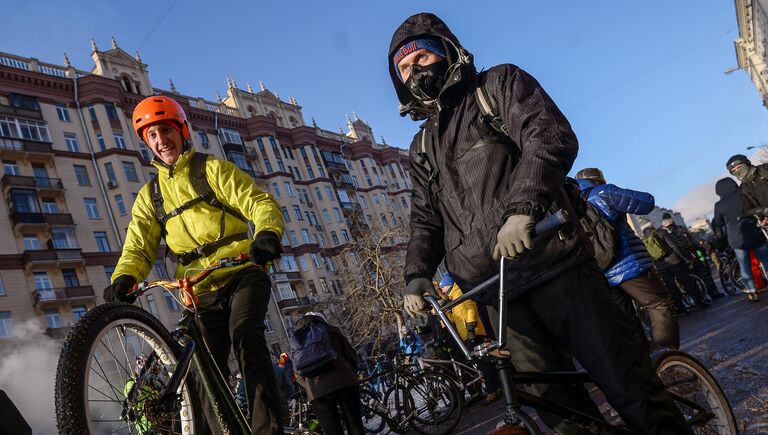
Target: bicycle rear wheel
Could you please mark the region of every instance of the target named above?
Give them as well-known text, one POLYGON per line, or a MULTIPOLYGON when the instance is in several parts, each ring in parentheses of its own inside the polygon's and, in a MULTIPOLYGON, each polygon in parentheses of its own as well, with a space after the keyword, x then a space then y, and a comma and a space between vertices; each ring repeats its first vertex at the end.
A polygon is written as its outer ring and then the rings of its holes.
POLYGON ((727 398, 712 374, 695 358, 681 351, 670 350, 657 355, 653 362, 655 371, 666 387, 667 391, 672 394, 676 404, 694 432, 700 434, 738 435, 738 428, 730 405, 727 398))
POLYGON ((157 400, 164 381, 168 381, 175 369, 180 353, 179 347, 165 327, 154 317, 139 307, 122 303, 108 303, 92 309, 74 326, 66 339, 58 361, 55 395, 57 425, 60 433, 145 433, 152 431, 156 434, 198 434, 204 431, 202 412, 190 378, 181 386, 175 402, 168 408, 161 410, 157 400), (152 355, 159 362, 140 379, 136 360, 138 355, 152 355), (133 389, 135 394, 128 394, 133 389))
POLYGON ((378 412, 387 412, 380 399, 380 395, 372 391, 365 389, 361 389, 360 392, 361 407, 363 424, 366 432, 379 434, 383 431, 386 421, 378 412))
POLYGON ((409 385, 406 394, 409 400, 405 403, 408 416, 412 414, 411 427, 420 434, 431 435, 444 435, 450 433, 458 423, 461 417, 463 400, 461 396, 463 392, 458 391, 455 387, 454 381, 440 372, 431 371, 418 374, 409 385))

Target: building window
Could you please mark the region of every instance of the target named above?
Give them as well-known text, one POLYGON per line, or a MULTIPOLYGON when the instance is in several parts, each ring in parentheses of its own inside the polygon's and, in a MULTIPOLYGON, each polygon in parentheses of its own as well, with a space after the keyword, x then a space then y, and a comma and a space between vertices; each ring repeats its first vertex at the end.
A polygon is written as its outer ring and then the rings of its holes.
POLYGON ((90 186, 90 183, 88 173, 86 167, 81 165, 73 165, 78 185, 83 186, 90 186))
POLYGON ((292 231, 289 231, 289 239, 291 243, 291 246, 297 246, 298 244, 298 240, 296 234, 294 230, 290 230, 292 231))
POLYGON ((37 236, 33 234, 27 234, 23 235, 24 250, 40 250, 41 246, 40 242, 37 236))
POLYGON ((326 224, 330 224, 332 222, 330 216, 330 215, 327 209, 323 209, 322 212, 323 217, 326 223, 326 224))
POLYGON ((382 215, 381 220, 384 226, 388 226, 389 225, 387 220, 386 216, 383 216, 382 215))
POLYGON ((80 285, 76 270, 74 269, 62 269, 62 275, 64 282, 65 287, 70 288, 79 287, 80 285))
POLYGON ((266 333, 270 333, 274 332, 271 321, 269 318, 265 318, 264 322, 265 326, 265 331, 266 333))
POLYGON ((35 289, 41 291, 52 290, 52 286, 47 272, 33 272, 34 281, 35 289))
POLYGON ((170 311, 180 311, 180 307, 178 303, 174 297, 169 293, 167 292, 163 292, 166 303, 169 310, 170 311))
POLYGON ((139 145, 139 151, 143 159, 148 162, 152 160, 152 158, 145 144, 140 142, 139 145))
POLYGON ((88 105, 87 108, 92 122, 93 121, 97 121, 97 117, 95 109, 93 105, 88 105))
POLYGON ((48 214, 55 214, 59 213, 58 205, 57 204, 54 199, 49 198, 45 198, 41 200, 42 204, 42 209, 43 213, 48 214))
POLYGON ((276 159, 278 166, 280 172, 286 172, 286 169, 284 164, 282 160, 283 159, 276 159))
POLYGON ((323 167, 322 166, 318 166, 317 169, 320 176, 320 177, 325 178, 326 178, 326 174, 323 167))
POLYGON ((4 174, 11 175, 19 176, 20 175, 20 171, 16 161, 12 160, 3 160, 3 168, 4 174))
POLYGON ((150 312, 156 317, 158 317, 158 311, 154 295, 150 294, 149 293, 146 297, 148 303, 149 309, 150 312))
POLYGON ((341 231, 342 236, 345 241, 345 242, 349 243, 350 242, 350 238, 347 230, 343 229, 341 231))
POLYGON ((290 216, 288 212, 286 207, 281 207, 281 211, 283 215, 285 223, 290 223, 291 221, 290 216))
POLYGON ((320 188, 319 187, 315 187, 315 193, 317 198, 319 202, 322 202, 323 200, 323 196, 320 188))
POLYGON ((139 181, 137 173, 134 164, 131 162, 127 162, 123 161, 122 164, 125 175, 127 180, 133 182, 137 182, 139 181))
POLYGON ((297 205, 293 205, 294 215, 295 213, 296 218, 298 221, 302 221, 303 220, 301 208, 297 205))
POLYGON ((72 315, 73 319, 75 322, 80 320, 87 312, 87 310, 86 306, 82 305, 76 305, 72 307, 72 315))
POLYGON ((290 182, 286 181, 284 184, 287 194, 288 197, 293 197, 295 196, 294 191, 290 182))
POLYGON ((299 262, 301 266, 302 271, 306 271, 305 272, 309 270, 309 267, 304 255, 303 255, 299 257, 299 262))
POLYGON ((6 289, 4 283, 2 279, 2 277, 0 277, 0 296, 4 296, 8 293, 6 293, 6 289))
POLYGON ((405 198, 401 197, 402 206, 405 210, 406 209, 408 208, 408 204, 405 198))
POLYGON ((209 142, 207 134, 203 131, 199 131, 198 134, 199 137, 202 145, 203 145, 204 148, 208 148, 209 146, 209 142))
POLYGON ((77 241, 75 233, 75 229, 70 227, 51 227, 51 237, 53 244, 54 249, 75 249, 79 247, 77 241))
POLYGON ((326 193, 326 197, 330 200, 332 201, 334 197, 333 191, 331 187, 329 186, 325 186, 326 193))
POLYGON ((40 211, 36 192, 32 190, 22 189, 11 189, 11 199, 13 211, 25 213, 39 213, 40 211))
POLYGON ((98 142, 100 150, 103 151, 107 150, 106 149, 106 145, 102 134, 100 133, 96 133, 97 142, 98 142))
POLYGON ((76 135, 71 133, 64 133, 65 141, 67 146, 67 150, 71 152, 80 152, 79 145, 76 135))
POLYGON ((108 240, 106 232, 94 232, 95 240, 96 240, 97 248, 99 252, 109 252, 111 251, 108 240))
POLYGON ((66 105, 66 104, 65 104, 60 103, 56 104, 56 109, 59 120, 67 122, 71 122, 71 121, 68 109, 66 105))
POLYGON ((285 256, 281 256, 281 263, 285 271, 289 272, 293 272, 298 271, 298 269, 294 257, 290 255, 283 255, 285 256))
POLYGON ((321 234, 316 234, 315 237, 317 241, 320 248, 325 248, 325 243, 324 236, 321 234))
POLYGON ((8 137, 18 138, 30 140, 50 142, 50 138, 46 122, 40 122, 32 120, 13 118, 12 117, 0 116, 0 135, 8 137))
POLYGON ((224 128, 220 128, 221 135, 223 143, 228 143, 242 145, 242 140, 240 135, 238 131, 232 129, 224 128))
POLYGON ((87 213, 89 219, 101 219, 100 214, 98 208, 97 203, 95 198, 84 198, 84 202, 87 213))
POLYGON ((258 148, 263 154, 265 151, 265 149, 263 141, 261 137, 257 137, 257 142, 258 148))
POLYGON ((114 272, 115 267, 113 266, 103 266, 103 269, 106 276, 106 281, 111 284, 112 276, 114 272))
POLYGON ((107 175, 108 181, 115 183, 117 182, 116 177, 116 175, 114 171, 113 166, 111 162, 108 162, 104 164, 105 171, 107 175))
POLYGON ((378 193, 374 193, 373 196, 374 203, 377 207, 378 206, 380 205, 380 201, 379 198, 378 193))
POLYGON ((331 234, 332 239, 334 246, 338 245, 339 244, 339 240, 335 231, 332 231, 331 234))
POLYGON ((316 268, 317 269, 321 269, 321 265, 318 259, 318 258, 317 254, 313 253, 310 254, 310 255, 314 264, 316 268))
POLYGON ((309 179, 313 179, 315 176, 312 168, 311 165, 307 164, 306 167, 309 179))
POLYGON ((154 271, 157 277, 161 279, 169 279, 170 277, 169 275, 163 259, 156 259, 154 262, 154 271))
POLYGON ((117 112, 113 103, 108 102, 104 103, 108 118, 111 120, 118 120, 118 116, 117 112))
POLYGON ((125 204, 123 198, 121 194, 117 194, 114 196, 116 204, 118 208, 120 215, 124 215, 128 213, 127 212, 125 204))
POLYGON ((268 158, 264 158, 263 161, 267 175, 268 174, 273 172, 273 169, 270 161, 268 158))
POLYGON ((309 232, 307 229, 302 229, 301 232, 302 232, 302 236, 306 245, 311 243, 311 240, 309 232))
POLYGON ((278 183, 274 182, 272 185, 273 191, 276 198, 281 198, 281 195, 278 183))
POLYGON ((337 221, 340 222, 343 220, 342 215, 340 212, 339 208, 334 207, 333 210, 337 221))
POLYGON ((12 329, 13 325, 12 319, 10 311, 0 311, 0 338, 10 338, 13 333, 12 329))
POLYGON ((116 147, 119 149, 127 149, 126 147, 125 140, 122 133, 118 132, 113 133, 113 135, 115 141, 116 147))
POLYGON ((44 310, 44 316, 46 320, 47 327, 51 329, 58 329, 63 326, 62 321, 60 314, 57 310, 44 310))

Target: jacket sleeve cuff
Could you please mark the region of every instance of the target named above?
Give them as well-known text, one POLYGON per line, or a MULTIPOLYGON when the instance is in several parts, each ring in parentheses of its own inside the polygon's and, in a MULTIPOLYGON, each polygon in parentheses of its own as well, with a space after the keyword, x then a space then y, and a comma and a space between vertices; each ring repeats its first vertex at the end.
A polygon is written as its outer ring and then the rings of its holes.
POLYGON ((540 205, 528 202, 521 202, 517 203, 513 203, 508 207, 503 216, 504 220, 513 215, 522 215, 534 217, 535 222, 543 218, 545 214, 544 209, 540 205))

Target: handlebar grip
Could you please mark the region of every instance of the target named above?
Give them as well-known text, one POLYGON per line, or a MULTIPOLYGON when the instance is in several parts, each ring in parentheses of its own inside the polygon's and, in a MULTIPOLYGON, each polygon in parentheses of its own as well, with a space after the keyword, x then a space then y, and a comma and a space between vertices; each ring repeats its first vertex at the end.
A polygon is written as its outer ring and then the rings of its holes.
POLYGON ((569 218, 568 212, 560 208, 556 213, 546 217, 537 223, 534 228, 534 235, 540 235, 546 233, 555 229, 568 222, 569 218))

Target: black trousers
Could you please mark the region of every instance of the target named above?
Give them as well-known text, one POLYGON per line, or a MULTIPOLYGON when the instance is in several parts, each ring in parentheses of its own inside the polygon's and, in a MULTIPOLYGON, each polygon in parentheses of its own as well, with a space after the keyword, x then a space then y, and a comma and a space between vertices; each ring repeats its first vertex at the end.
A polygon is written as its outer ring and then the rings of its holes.
POLYGON ((694 273, 704 281, 707 288, 707 292, 712 299, 713 299, 721 295, 713 279, 709 265, 706 261, 702 261, 697 258, 694 262, 694 273))
MULTIPOLYGON (((271 287, 269 275, 254 267, 239 272, 228 285, 215 292, 200 294, 198 324, 220 370, 226 379, 229 377, 228 358, 232 349, 243 377, 246 396, 251 414, 251 428, 253 434, 283 434, 283 425, 278 390, 272 367, 271 357, 265 339, 265 320, 271 293, 271 287)), ((208 398, 201 392, 201 399, 206 417, 213 433, 221 433, 208 398)), ((198 391, 203 392, 202 382, 198 380, 198 391)))
MULTIPOLYGON (((669 292, 654 269, 650 270, 630 280, 623 282, 617 287, 612 288, 615 292, 616 288, 630 297, 647 311, 651 325, 651 349, 666 348, 678 349, 680 340, 678 323, 675 305, 669 292)), ((614 298, 633 320, 637 317, 632 303, 625 298, 620 298, 620 295, 614 295, 614 298)))
MULTIPOLYGON (((590 263, 567 272, 508 303, 507 325, 510 336, 508 342, 512 362, 518 371, 574 371, 573 356, 587 370, 591 379, 602 391, 613 408, 617 411, 634 434, 693 434, 652 368, 648 350, 637 324, 631 320, 611 298, 603 275, 594 262, 590 263)), ((551 385, 537 384, 527 387, 534 393, 552 401, 594 416, 601 416, 583 385, 551 385)), ((586 434, 587 432, 546 413, 540 413, 541 419, 560 434, 586 434)))
MULTIPOLYGON (((500 388, 498 374, 493 363, 483 360, 477 360, 477 364, 476 367, 481 374, 485 383, 485 394, 490 394, 496 391, 500 388)), ((466 341, 467 347, 471 350, 476 346, 484 342, 486 338, 485 336, 478 336, 473 339, 466 341)), ((466 358, 462 353, 460 361, 466 361, 466 358)))
POLYGON ((688 295, 692 296, 697 306, 701 307, 705 305, 704 299, 704 295, 700 293, 699 288, 689 275, 689 270, 686 263, 682 263, 658 270, 660 275, 681 313, 687 311, 682 301, 682 297, 679 289, 675 281, 675 278, 682 285, 688 295))
POLYGON ((362 414, 360 402, 359 386, 352 386, 340 389, 331 393, 314 399, 311 403, 312 408, 319 421, 325 435, 344 435, 344 431, 341 423, 343 420, 347 428, 347 434, 352 435, 364 435, 366 432, 362 422, 362 414))

